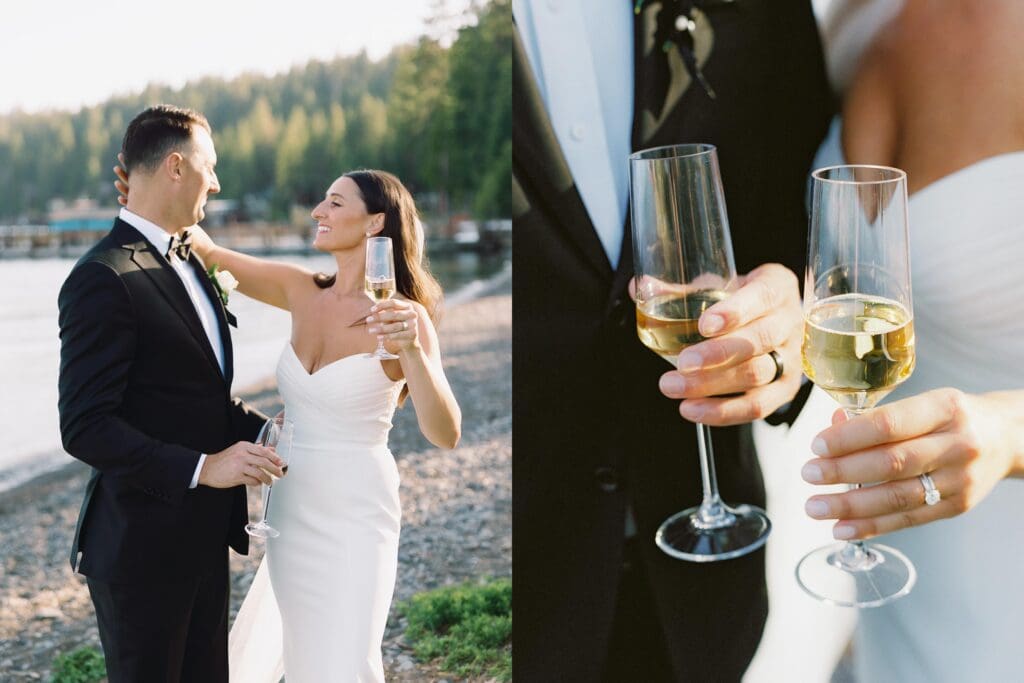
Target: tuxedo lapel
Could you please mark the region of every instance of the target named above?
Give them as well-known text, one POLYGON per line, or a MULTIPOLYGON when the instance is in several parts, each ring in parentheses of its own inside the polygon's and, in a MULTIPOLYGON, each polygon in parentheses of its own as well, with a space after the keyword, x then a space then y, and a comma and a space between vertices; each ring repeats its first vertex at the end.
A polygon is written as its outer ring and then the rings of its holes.
POLYGON ((203 349, 205 355, 219 374, 223 375, 208 336, 200 321, 194 305, 181 280, 165 257, 157 252, 151 243, 127 223, 117 219, 112 235, 124 248, 132 252, 131 260, 153 283, 155 287, 175 311, 203 349))
POLYGON ((634 275, 633 244, 631 229, 631 218, 630 211, 631 207, 627 207, 627 214, 624 227, 619 259, 613 279, 613 283, 609 293, 608 308, 613 307, 626 290, 629 281, 634 275))
POLYGON ((207 296, 210 300, 216 315, 224 352, 224 378, 230 387, 233 377, 233 350, 231 336, 228 321, 228 313, 224 304, 209 277, 204 262, 193 252, 189 259, 189 265, 197 270, 198 277, 207 296))
POLYGON ((513 91, 516 101, 513 120, 513 158, 515 182, 529 184, 530 188, 524 188, 525 195, 543 205, 545 212, 559 219, 550 222, 554 229, 562 230, 581 252, 587 263, 595 269, 601 277, 610 278, 612 274, 610 263, 577 189, 545 108, 517 29, 514 28, 513 55, 513 91))

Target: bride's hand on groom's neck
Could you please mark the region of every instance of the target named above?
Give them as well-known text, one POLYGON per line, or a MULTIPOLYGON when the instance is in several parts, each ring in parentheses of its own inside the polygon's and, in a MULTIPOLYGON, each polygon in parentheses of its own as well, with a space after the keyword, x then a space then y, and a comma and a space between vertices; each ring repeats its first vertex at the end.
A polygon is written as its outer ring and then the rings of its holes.
POLYGON ((126 206, 129 190, 129 184, 127 170, 125 165, 123 153, 117 153, 118 165, 112 169, 116 177, 114 182, 114 186, 118 193, 117 200, 120 205, 126 206))

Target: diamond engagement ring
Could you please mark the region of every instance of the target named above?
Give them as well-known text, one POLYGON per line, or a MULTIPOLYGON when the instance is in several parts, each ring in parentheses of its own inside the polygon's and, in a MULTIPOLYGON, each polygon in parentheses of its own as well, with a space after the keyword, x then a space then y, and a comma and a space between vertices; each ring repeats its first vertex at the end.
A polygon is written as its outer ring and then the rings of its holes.
POLYGON ((933 480, 929 474, 925 473, 920 475, 918 477, 925 491, 925 503, 930 506, 937 504, 941 499, 940 493, 936 487, 933 480))
POLYGON ((405 320, 403 320, 402 323, 403 327, 402 328, 403 331, 407 331, 408 327, 408 322, 405 320))

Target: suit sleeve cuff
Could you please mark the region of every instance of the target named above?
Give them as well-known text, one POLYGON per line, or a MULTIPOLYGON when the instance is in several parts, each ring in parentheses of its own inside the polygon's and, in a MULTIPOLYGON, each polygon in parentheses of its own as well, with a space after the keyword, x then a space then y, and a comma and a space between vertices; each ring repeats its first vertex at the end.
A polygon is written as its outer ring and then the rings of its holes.
POLYGON ((777 409, 775 412, 765 418, 765 420, 769 425, 777 426, 785 423, 791 426, 798 416, 804 405, 814 385, 805 377, 803 377, 801 386, 793 400, 777 409))
POLYGON ((208 454, 202 453, 199 459, 196 467, 190 484, 188 489, 195 489, 198 485, 201 471, 208 454))

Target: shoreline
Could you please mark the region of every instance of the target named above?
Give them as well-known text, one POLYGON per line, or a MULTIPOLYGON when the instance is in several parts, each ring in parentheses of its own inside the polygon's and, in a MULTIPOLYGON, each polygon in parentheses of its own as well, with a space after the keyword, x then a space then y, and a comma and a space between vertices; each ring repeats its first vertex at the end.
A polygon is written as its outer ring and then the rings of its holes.
MULTIPOLYGON (((459 446, 447 452, 433 447, 420 434, 411 405, 397 411, 389 443, 400 469, 403 523, 394 603, 439 586, 511 575, 511 268, 507 268, 478 286, 469 300, 455 302, 457 291, 450 297, 439 330, 446 373, 463 411, 463 437, 459 446)), ((0 672, 4 681, 30 681, 48 677, 54 657, 84 645, 100 646, 84 576, 72 574, 67 558, 89 467, 73 460, 0 493, 0 672)), ((405 626, 392 606, 384 642, 384 659, 388 681, 456 680, 414 660, 402 636, 405 626)), ((230 552, 232 620, 262 556, 262 545, 256 542, 247 557, 230 552)), ((279 405, 275 381, 271 377, 236 393, 266 412, 279 405)), ((258 497, 250 491, 251 512, 259 506, 258 497)))
MULTIPOLYGON (((39 466, 37 471, 21 479, 11 473, 18 465, 0 470, 0 510, 24 494, 24 490, 74 476, 83 468, 87 471, 88 466, 66 454, 59 444, 53 449, 25 455, 25 463, 34 458, 42 458, 54 462, 39 466), (62 464, 58 463, 61 456, 67 461, 62 464), (4 482, 12 480, 16 482, 9 485, 4 482)), ((460 306, 511 285, 511 264, 485 280, 475 280, 460 287, 445 298, 441 326, 444 327, 444 317, 460 306)), ((276 395, 276 379, 272 376, 268 376, 238 390, 233 390, 232 395, 241 397, 251 404, 262 405, 269 401, 268 392, 276 395)))

